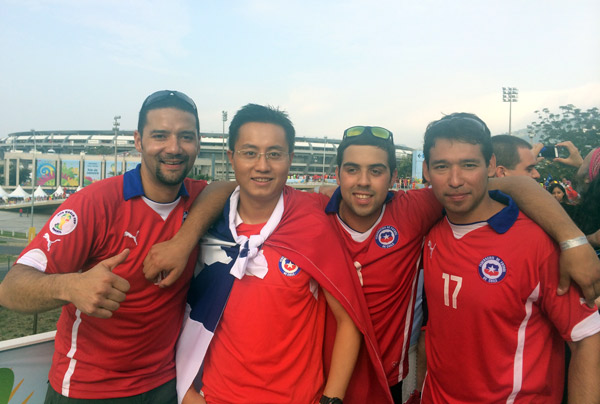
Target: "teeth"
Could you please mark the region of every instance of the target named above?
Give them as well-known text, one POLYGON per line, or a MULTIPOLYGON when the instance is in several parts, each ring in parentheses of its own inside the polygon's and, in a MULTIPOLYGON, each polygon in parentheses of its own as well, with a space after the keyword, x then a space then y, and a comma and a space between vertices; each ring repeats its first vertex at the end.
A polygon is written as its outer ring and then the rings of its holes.
POLYGON ((268 182, 271 180, 267 178, 254 178, 255 181, 260 182, 268 182))
POLYGON ((366 199, 370 198, 370 195, 367 195, 355 194, 355 197, 359 199, 366 199))

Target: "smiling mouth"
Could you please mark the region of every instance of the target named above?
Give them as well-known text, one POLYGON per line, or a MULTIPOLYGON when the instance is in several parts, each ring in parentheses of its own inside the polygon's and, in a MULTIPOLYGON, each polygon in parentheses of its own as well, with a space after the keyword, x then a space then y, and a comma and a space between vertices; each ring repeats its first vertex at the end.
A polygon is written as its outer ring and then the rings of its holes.
POLYGON ((252 180, 257 182, 266 183, 272 181, 272 179, 270 178, 259 178, 253 177, 252 180))

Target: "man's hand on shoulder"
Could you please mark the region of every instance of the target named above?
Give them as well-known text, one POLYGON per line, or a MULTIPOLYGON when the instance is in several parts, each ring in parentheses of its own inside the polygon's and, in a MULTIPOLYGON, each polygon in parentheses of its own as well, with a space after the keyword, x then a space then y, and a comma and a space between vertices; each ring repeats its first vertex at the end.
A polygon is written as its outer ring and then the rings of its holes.
POLYGON ((560 281, 557 294, 562 295, 567 293, 571 280, 575 281, 580 287, 588 305, 592 308, 595 300, 600 296, 600 261, 591 245, 587 243, 579 246, 561 251, 560 258, 560 281))
POLYGON ((65 286, 66 300, 72 303, 83 313, 92 316, 102 318, 110 318, 114 312, 120 307, 120 303, 126 299, 126 293, 130 287, 129 281, 113 273, 112 270, 126 259, 129 253, 127 248, 117 255, 102 261, 92 268, 82 273, 68 274, 69 278, 68 282, 65 286))
POLYGON ((191 252, 187 249, 183 243, 178 242, 176 236, 173 239, 153 245, 150 250, 143 263, 143 270, 145 278, 149 281, 153 282, 162 288, 171 286, 183 273, 187 265, 189 256, 191 252))

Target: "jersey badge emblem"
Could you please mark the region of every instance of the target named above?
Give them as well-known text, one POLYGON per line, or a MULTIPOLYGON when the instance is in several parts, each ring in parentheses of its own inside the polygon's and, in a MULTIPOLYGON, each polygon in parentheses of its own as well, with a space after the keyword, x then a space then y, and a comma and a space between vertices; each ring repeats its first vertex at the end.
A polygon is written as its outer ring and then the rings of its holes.
POLYGON ((286 276, 293 276, 297 275, 300 271, 301 270, 298 266, 288 259, 282 256, 279 262, 279 268, 280 272, 286 276))
POLYGON ((78 218, 75 212, 71 210, 67 209, 61 211, 54 216, 51 220, 49 224, 49 228, 52 233, 56 235, 63 236, 68 234, 72 232, 77 226, 78 222, 78 218))
POLYGON ((504 278, 506 274, 506 265, 500 257, 494 256, 487 256, 479 263, 478 272, 482 280, 488 283, 493 284, 501 282, 504 278))
POLYGON ((392 226, 384 226, 378 230, 375 236, 375 241, 378 246, 385 249, 393 247, 398 241, 398 231, 392 226))

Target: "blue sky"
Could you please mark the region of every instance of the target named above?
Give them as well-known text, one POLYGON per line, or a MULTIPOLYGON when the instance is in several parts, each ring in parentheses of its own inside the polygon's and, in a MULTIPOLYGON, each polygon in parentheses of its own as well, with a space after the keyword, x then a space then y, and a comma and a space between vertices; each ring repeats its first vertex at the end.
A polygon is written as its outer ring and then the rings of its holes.
POLYGON ((557 112, 560 105, 573 104, 581 108, 600 107, 600 4, 597 0, 565 1, 542 0, 464 1, 312 1, 276 1, 256 0, 240 1, 42 0, 0 0, 0 12, 2 61, 0 65, 0 137, 15 131, 42 130, 111 129, 114 115, 121 115, 121 129, 134 130, 139 109, 145 96, 158 89, 177 89, 185 92, 197 101, 202 132, 222 132, 221 110, 228 111, 230 120, 237 109, 249 102, 274 105, 288 111, 299 136, 324 136, 340 138, 345 127, 361 124, 383 126, 393 131, 397 143, 419 148, 427 123, 453 111, 475 112, 487 122, 494 134, 508 132, 508 103, 502 103, 502 86, 518 87, 520 100, 513 105, 513 130, 523 128, 537 117, 532 111, 546 107, 557 112))

